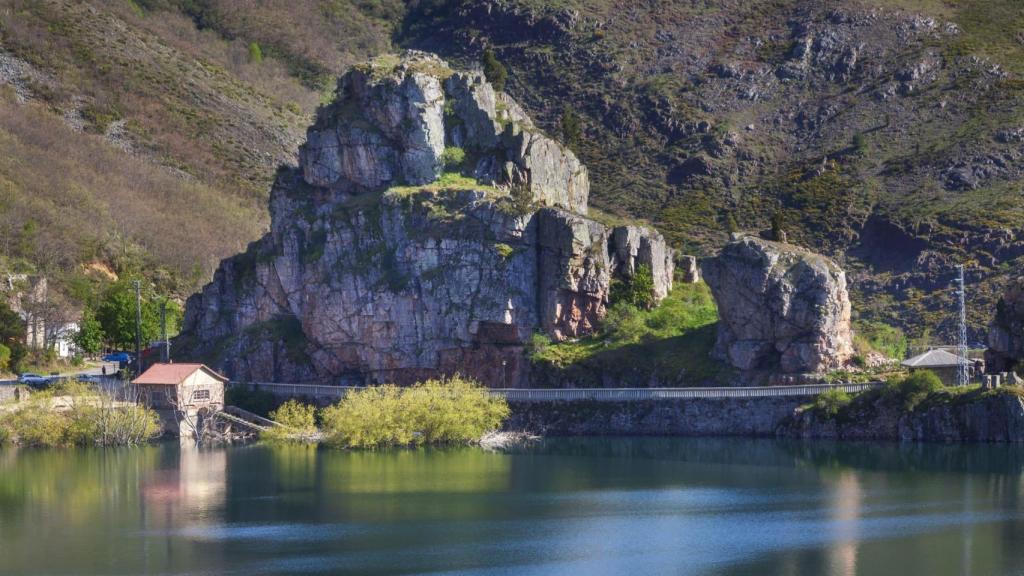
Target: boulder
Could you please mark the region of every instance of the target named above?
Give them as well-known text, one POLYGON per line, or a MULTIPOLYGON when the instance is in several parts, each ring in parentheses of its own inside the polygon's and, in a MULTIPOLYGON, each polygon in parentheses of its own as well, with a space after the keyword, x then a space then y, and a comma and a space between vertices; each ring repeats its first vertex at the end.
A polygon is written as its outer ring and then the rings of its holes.
POLYGON ((703 274, 717 302, 720 318, 715 355, 742 370, 767 370, 788 373, 819 373, 843 367, 852 355, 849 299, 844 271, 829 259, 798 247, 749 236, 742 236, 726 245, 719 255, 702 262, 703 274))

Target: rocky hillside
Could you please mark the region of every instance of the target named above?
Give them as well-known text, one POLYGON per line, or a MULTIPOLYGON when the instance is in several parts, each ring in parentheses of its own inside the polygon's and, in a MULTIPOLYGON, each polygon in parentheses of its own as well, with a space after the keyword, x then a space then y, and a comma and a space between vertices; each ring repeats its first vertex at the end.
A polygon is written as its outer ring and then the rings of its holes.
POLYGON ((883 0, 633 3, 626 10, 614 2, 457 1, 412 11, 405 42, 471 59, 488 44, 512 70, 509 90, 551 130, 559 130, 567 106, 581 116, 584 129, 575 148, 594 173, 593 204, 599 208, 647 217, 687 251, 708 251, 724 243, 733 221, 742 229, 765 228, 774 213, 782 215, 791 241, 834 256, 850 273, 855 313, 909 327, 913 335, 948 332, 949 281, 955 261, 968 264, 973 338, 979 341, 1002 281, 1024 252, 1020 237, 1022 154, 1021 26, 1024 7, 1010 0, 956 2, 883 0))
POLYGON ((358 66, 340 79, 336 100, 321 110, 299 153, 299 167, 279 170, 271 197, 271 231, 243 254, 224 261, 209 285, 187 302, 183 335, 174 343, 180 357, 200 358, 237 380, 346 383, 405 383, 436 374, 462 372, 495 387, 528 385, 528 365, 524 347, 538 331, 557 341, 593 334, 605 316, 614 278, 628 287, 641 273, 650 282, 641 288, 655 304, 669 294, 673 284, 674 255, 659 232, 639 226, 609 226, 587 217, 589 175, 572 152, 539 131, 513 98, 493 89, 480 73, 459 72, 432 54, 409 52, 400 58, 388 55, 358 66))
POLYGON ((591 172, 590 204, 601 211, 649 220, 685 253, 709 254, 725 243, 730 229, 760 230, 778 213, 792 242, 830 256, 847 269, 854 315, 905 326, 913 336, 948 334, 952 263, 967 263, 973 338, 980 341, 1006 277, 1019 266, 1022 201, 1017 184, 1024 170, 1023 7, 1015 0, 788 0, 616 3, 605 0, 302 0, 118 0, 103 2, 0 0, 1 137, 21 156, 1 167, 5 256, 56 272, 75 272, 82 261, 165 270, 154 275, 184 295, 205 281, 218 258, 236 251, 266 226, 265 195, 277 164, 290 162, 316 104, 329 100, 334 78, 366 56, 404 46, 432 50, 465 67, 476 65, 485 46, 510 70, 506 91, 525 107, 539 128, 566 141, 591 172), (139 189, 115 180, 121 166, 137 162, 160 173, 139 189), (43 128, 84 153, 68 156, 36 143, 43 128), (144 204, 163 229, 144 224, 125 207, 144 204), (194 225, 200 230, 191 245, 170 233, 194 225), (85 218, 101 224, 86 233, 69 224, 85 218), (71 203, 55 192, 76 189, 71 203))

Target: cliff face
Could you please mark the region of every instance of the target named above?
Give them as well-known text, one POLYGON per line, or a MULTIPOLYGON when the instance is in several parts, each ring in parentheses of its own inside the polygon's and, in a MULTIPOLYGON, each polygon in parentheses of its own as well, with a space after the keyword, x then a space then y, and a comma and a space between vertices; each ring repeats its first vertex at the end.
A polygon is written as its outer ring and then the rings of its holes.
POLYGON ((845 273, 831 260, 795 246, 747 236, 738 238, 726 245, 718 256, 703 261, 703 274, 713 292, 721 316, 715 354, 741 370, 770 369, 790 373, 819 373, 841 367, 852 354, 850 318, 851 309, 847 291, 845 273))
POLYGON ((453 71, 441 59, 422 53, 407 53, 402 59, 387 57, 357 68, 339 80, 338 100, 321 111, 300 152, 300 167, 280 170, 271 197, 272 231, 242 254, 224 261, 209 285, 187 302, 183 333, 177 344, 182 354, 206 360, 235 379, 347 383, 406 382, 439 373, 463 372, 494 386, 525 384, 524 343, 539 330, 558 340, 589 334, 605 314, 612 277, 628 280, 639 266, 648 266, 655 278, 655 297, 661 299, 672 285, 672 252, 658 232, 638 227, 609 228, 586 217, 589 184, 586 170, 570 151, 537 131, 513 100, 495 91, 480 75, 453 71))
POLYGON ((990 324, 987 337, 988 347, 985 354, 986 370, 991 373, 1013 370, 1024 357, 1024 277, 1017 277, 1010 281, 1003 295, 997 303, 996 312, 990 324))

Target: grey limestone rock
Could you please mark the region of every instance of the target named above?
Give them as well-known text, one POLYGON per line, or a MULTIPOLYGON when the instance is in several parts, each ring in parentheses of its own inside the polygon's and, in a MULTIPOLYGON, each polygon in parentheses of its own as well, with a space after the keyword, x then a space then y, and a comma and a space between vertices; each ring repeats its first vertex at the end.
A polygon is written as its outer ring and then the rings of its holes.
POLYGON ((842 367, 852 355, 850 310, 845 273, 831 260, 795 246, 742 235, 724 247, 719 255, 703 262, 703 274, 717 302, 721 319, 715 350, 716 355, 742 370, 775 370, 788 373, 818 373, 842 367))

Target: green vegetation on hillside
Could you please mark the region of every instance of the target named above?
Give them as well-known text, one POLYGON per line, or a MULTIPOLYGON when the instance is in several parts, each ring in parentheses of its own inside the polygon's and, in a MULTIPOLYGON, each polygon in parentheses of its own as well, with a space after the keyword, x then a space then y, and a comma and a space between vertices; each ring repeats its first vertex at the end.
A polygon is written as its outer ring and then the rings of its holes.
POLYGON ((709 287, 705 283, 689 284, 677 282, 668 297, 658 306, 649 310, 642 309, 627 301, 612 303, 599 334, 576 341, 553 343, 544 335, 535 335, 530 347, 530 358, 539 369, 542 382, 544 370, 554 370, 562 374, 560 379, 599 386, 604 376, 619 378, 623 382, 645 383, 653 376, 663 384, 694 386, 728 377, 728 368, 711 358, 710 353, 715 341, 718 315, 709 287))

